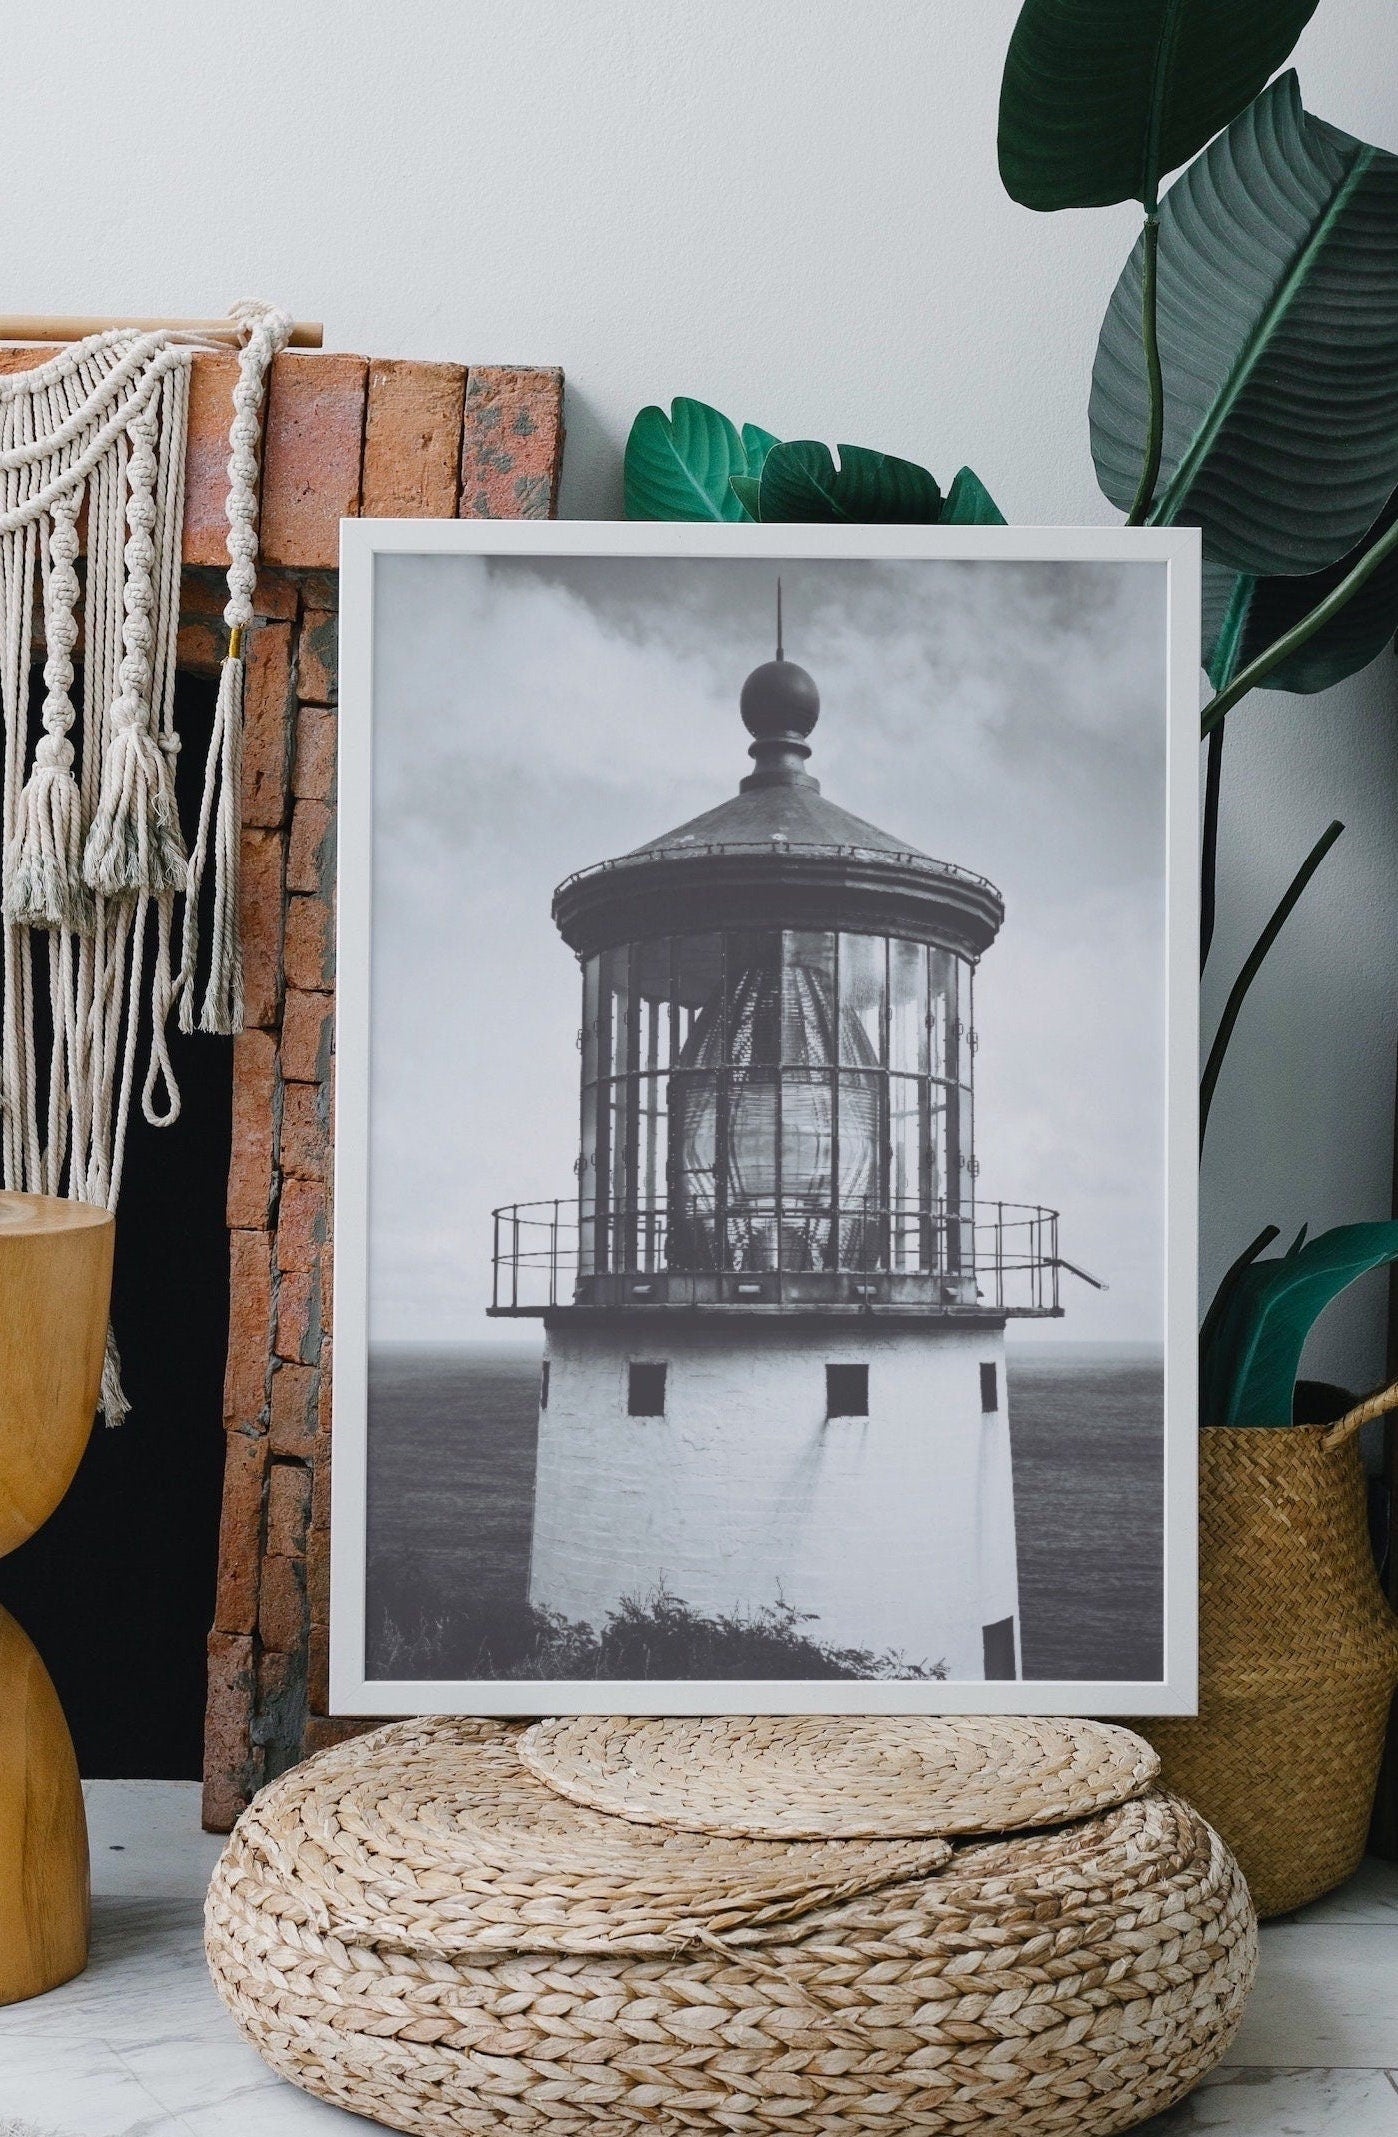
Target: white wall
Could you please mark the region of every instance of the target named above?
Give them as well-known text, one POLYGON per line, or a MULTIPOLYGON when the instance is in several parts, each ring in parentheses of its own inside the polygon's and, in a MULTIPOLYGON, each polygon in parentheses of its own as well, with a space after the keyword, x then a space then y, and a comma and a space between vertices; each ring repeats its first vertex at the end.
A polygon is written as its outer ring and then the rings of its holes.
MULTIPOLYGON (((327 323, 330 346, 413 356, 562 363, 570 383, 566 513, 615 516, 622 440, 638 405, 688 391, 787 435, 846 437, 924 459, 941 476, 971 461, 1016 521, 1107 520, 1086 448, 1086 388, 1100 313, 1135 228, 1132 208, 1038 219, 1003 197, 993 161, 999 74, 1016 0, 358 0, 246 0, 238 10, 180 0, 21 2, 6 14, 7 108, 1 153, 7 302, 19 310, 219 312, 233 297, 263 293, 327 323)), ((1391 1168, 1398 673, 1390 656, 1363 682, 1320 700, 1259 699, 1236 715, 1217 973, 1228 970, 1297 860, 1333 812, 1350 828, 1251 1005, 1216 1118, 1204 1195, 1211 1271, 1269 1218, 1292 1225, 1387 1214, 1391 1168)), ((1398 19, 1389 0, 1324 0, 1298 54, 1307 103, 1335 123, 1398 148, 1398 19)), ((1315 1369, 1365 1382, 1381 1370, 1379 1287, 1331 1316, 1315 1369)))

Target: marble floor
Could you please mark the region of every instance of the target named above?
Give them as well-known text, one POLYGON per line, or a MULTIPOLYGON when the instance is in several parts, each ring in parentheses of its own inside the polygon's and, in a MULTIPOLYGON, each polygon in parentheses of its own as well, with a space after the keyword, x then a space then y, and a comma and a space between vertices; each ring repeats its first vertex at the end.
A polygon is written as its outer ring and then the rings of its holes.
MULTIPOLYGON (((201 1898, 221 1842, 198 1830, 199 1791, 191 1783, 89 1783, 87 1795, 93 1854, 94 1933, 91 1965, 84 1976, 42 1999, 0 2010, 0 2137, 113 2137, 349 2137, 366 2124, 282 2084, 239 2037, 208 1984, 200 1946, 201 1898)), ((1227 2065, 1186 2103, 1142 2127, 1142 2137, 1202 2137, 1202 2133, 1235 2133, 1235 2137, 1398 2137, 1398 1866, 1370 1862, 1348 1886, 1303 1913, 1264 1928, 1260 1979, 1227 2065)))

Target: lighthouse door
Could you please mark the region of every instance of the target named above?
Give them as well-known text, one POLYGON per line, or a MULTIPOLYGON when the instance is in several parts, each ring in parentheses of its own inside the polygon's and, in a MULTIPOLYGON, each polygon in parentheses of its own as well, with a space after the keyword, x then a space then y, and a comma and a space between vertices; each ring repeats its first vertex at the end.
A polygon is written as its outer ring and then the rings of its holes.
POLYGON ((1013 1680, 1017 1677, 1016 1658, 1015 1622, 1012 1616, 983 1627, 984 1676, 988 1680, 1013 1680))

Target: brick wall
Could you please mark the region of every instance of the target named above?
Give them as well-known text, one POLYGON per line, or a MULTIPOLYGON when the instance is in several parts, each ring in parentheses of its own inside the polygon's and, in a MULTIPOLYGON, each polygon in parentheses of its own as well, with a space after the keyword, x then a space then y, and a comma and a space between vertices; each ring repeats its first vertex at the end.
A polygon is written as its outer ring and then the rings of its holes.
MULTIPOLYGON (((334 908, 338 522, 342 516, 547 517, 554 514, 562 449, 562 374, 556 370, 435 364, 287 351, 274 364, 266 410, 257 627, 250 637, 243 797, 243 921, 247 1028, 234 1046, 233 1154, 226 1202, 230 1241, 230 1337, 224 1396, 225 1464, 216 1613, 210 1636, 204 1801, 205 1825, 226 1831, 261 1782, 358 1725, 326 1718, 331 1407, 329 1345, 332 1315, 330 1164, 334 1044, 334 908)), ((227 442, 235 356, 199 353, 191 382, 180 665, 210 675, 221 662, 227 442)), ((29 346, 0 348, 0 371, 27 370, 54 352, 29 346)))
MULTIPOLYGON (((205 1825, 225 1831, 261 1782, 358 1725, 326 1718, 329 1547, 331 1259, 330 1164, 334 1045, 334 912, 338 518, 342 516, 545 517, 554 513, 562 445, 562 381, 560 372, 336 358, 278 360, 267 412, 258 629, 251 638, 243 798, 246 1029, 235 1045, 233 1155, 227 1196, 231 1255, 230 1341, 225 1391, 226 1462, 217 1604, 210 1640, 204 1803, 205 1825)), ((217 579, 187 586, 185 659, 196 666, 219 656, 218 634, 194 611, 222 604, 217 579)), ((190 496, 190 531, 201 563, 208 512, 190 496)), ((220 408, 211 382, 198 402, 220 408)))
MULTIPOLYGON (((224 1401, 226 1457, 217 1604, 210 1640, 204 1800, 205 1825, 225 1831, 262 1781, 359 1725, 327 1718, 331 1272, 330 1162, 334 1047, 334 926, 338 519, 342 516, 545 517, 554 514, 562 446, 562 377, 557 371, 290 355, 277 361, 267 410, 258 627, 250 643, 243 798, 243 919, 247 1029, 235 1044, 233 1146, 227 1205, 231 1255, 230 1338, 224 1401)), ((182 657, 193 666, 217 662, 222 591, 215 574, 187 573, 182 657)), ((215 460, 192 478, 206 487, 189 498, 189 562, 204 564, 220 549, 221 475, 215 460)), ((225 419, 224 359, 214 359, 195 399, 190 428, 225 419)))

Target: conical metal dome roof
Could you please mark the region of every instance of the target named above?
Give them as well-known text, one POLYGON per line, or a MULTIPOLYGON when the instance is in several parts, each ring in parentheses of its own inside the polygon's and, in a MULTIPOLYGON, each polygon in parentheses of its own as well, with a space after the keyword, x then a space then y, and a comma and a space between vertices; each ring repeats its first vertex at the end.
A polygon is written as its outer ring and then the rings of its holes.
POLYGON ((820 708, 819 690, 806 670, 784 659, 779 596, 777 656, 752 671, 742 689, 741 708, 755 766, 731 798, 622 856, 572 875, 555 892, 552 915, 564 938, 580 955, 652 935, 733 927, 785 927, 883 933, 942 946, 974 959, 992 942, 1004 917, 1001 894, 983 877, 928 855, 829 801, 805 767, 820 708))

